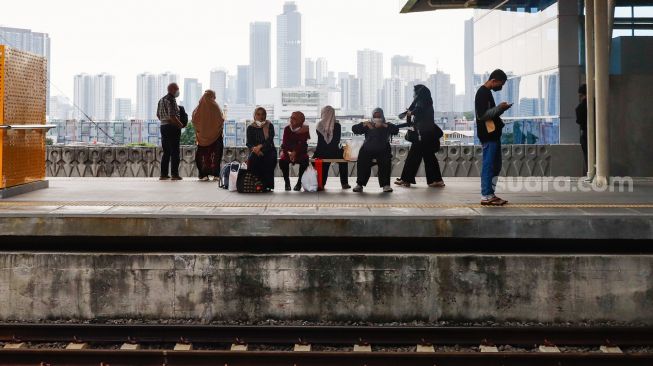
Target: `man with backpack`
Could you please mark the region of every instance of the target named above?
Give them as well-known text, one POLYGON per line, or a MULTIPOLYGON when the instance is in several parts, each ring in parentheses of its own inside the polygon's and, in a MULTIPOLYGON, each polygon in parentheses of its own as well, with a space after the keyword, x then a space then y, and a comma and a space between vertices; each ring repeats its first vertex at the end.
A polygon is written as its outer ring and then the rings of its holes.
POLYGON ((180 119, 180 109, 175 99, 179 96, 179 86, 175 83, 171 83, 167 89, 168 93, 164 97, 159 100, 157 108, 157 116, 160 121, 161 140, 163 152, 161 163, 161 169, 160 180, 169 180, 178 181, 183 179, 179 175, 181 130, 184 126, 180 119), (171 177, 168 175, 169 167, 171 171, 171 177))

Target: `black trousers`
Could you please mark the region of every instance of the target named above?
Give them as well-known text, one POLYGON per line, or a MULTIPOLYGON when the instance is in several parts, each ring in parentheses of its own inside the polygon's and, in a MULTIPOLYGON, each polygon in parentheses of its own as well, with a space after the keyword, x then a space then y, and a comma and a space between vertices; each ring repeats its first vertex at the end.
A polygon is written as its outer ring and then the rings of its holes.
POLYGON ((362 148, 360 150, 357 162, 357 185, 366 186, 371 175, 371 169, 373 165, 373 160, 376 159, 378 167, 378 176, 379 186, 382 187, 390 185, 391 163, 391 156, 390 151, 372 152, 362 148))
POLYGON ((587 136, 587 132, 582 130, 581 129, 580 138, 580 144, 583 152, 584 162, 583 169, 584 167, 583 174, 587 173, 588 169, 588 157, 587 136))
POLYGON ((422 140, 418 142, 412 143, 405 161, 401 176, 401 181, 416 184, 415 178, 422 160, 424 163, 427 184, 443 181, 440 169, 439 163, 435 154, 439 150, 440 146, 439 141, 436 141, 434 133, 421 133, 422 140))
POLYGON ((299 164, 298 184, 300 184, 303 175, 309 164, 309 160, 307 159, 298 162, 292 163, 288 160, 279 160, 279 166, 283 174, 284 180, 286 184, 290 184, 289 174, 289 170, 290 164, 299 164))
MULTIPOLYGON (((348 174, 349 176, 348 167, 348 163, 338 163, 339 169, 339 173, 341 185, 345 185, 348 184, 348 174)), ((329 169, 332 163, 328 162, 322 162, 322 173, 323 171, 322 181, 323 187, 325 186, 328 178, 329 169)))
POLYGON ((173 177, 179 176, 180 152, 180 145, 181 129, 172 124, 164 124, 160 126, 161 138, 161 142, 163 151, 163 155, 161 161, 161 176, 168 176, 169 166, 171 165, 170 170, 173 177))

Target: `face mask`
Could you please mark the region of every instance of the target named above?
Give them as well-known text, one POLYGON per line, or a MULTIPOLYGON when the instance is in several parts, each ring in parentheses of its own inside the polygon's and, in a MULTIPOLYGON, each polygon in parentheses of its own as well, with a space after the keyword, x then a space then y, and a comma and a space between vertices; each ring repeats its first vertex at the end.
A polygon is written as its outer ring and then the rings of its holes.
POLYGON ((180 96, 180 92, 178 89, 176 92, 175 90, 174 97, 177 98, 180 96))
POLYGON ((376 124, 381 124, 383 123, 383 119, 381 118, 373 118, 372 121, 376 124))

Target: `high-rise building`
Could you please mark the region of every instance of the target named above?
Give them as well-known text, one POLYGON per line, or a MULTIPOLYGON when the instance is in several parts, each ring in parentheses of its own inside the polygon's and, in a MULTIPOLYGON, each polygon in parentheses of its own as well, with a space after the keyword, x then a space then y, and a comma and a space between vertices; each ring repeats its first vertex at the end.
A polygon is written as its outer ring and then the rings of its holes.
POLYGON ((216 100, 220 105, 224 105, 227 101, 227 72, 223 69, 213 69, 210 74, 210 89, 216 93, 216 100))
POLYGON ((199 101, 203 94, 202 85, 196 78, 184 78, 184 92, 182 96, 183 100, 182 104, 185 108, 187 113, 190 115, 196 106, 198 105, 199 101))
POLYGON ((466 111, 474 111, 474 101, 476 90, 474 71, 474 25, 473 18, 465 21, 464 30, 464 61, 465 83, 465 100, 462 108, 466 111))
POLYGON ((49 84, 51 67, 50 48, 50 39, 47 33, 32 32, 30 29, 26 29, 5 27, 0 27, 0 44, 5 44, 13 48, 39 55, 47 59, 47 79, 48 79, 46 95, 46 101, 50 101, 50 82, 49 84))
POLYGON ((353 75, 346 73, 339 73, 339 84, 341 92, 341 108, 343 113, 352 114, 361 112, 360 80, 353 75))
POLYGON ((455 103, 455 85, 451 83, 450 75, 438 70, 436 73, 429 76, 426 86, 430 89, 433 101, 434 112, 453 112, 455 103))
POLYGON ((307 86, 314 86, 317 84, 316 75, 316 65, 314 60, 310 58, 306 58, 305 61, 305 79, 304 84, 307 86))
POLYGON ((366 115, 371 113, 372 109, 379 105, 379 95, 383 85, 383 56, 381 52, 367 49, 357 51, 357 76, 360 80, 361 84, 361 105, 366 115))
POLYGON ((233 75, 229 74, 227 76, 227 88, 226 95, 225 104, 235 103, 237 98, 237 87, 238 79, 237 75, 233 75))
POLYGON ((104 73, 93 76, 94 91, 93 95, 94 101, 94 108, 93 117, 98 120, 108 121, 113 119, 113 106, 114 100, 115 76, 104 73))
POLYGON ((136 113, 136 119, 147 120, 153 120, 157 119, 156 115, 157 107, 159 99, 166 95, 167 91, 167 87, 170 83, 177 82, 177 75, 169 72, 156 75, 155 74, 145 73, 137 75, 137 90, 136 113))
POLYGON ((66 121, 67 120, 72 119, 73 107, 71 104, 69 99, 64 96, 60 95, 56 95, 49 98, 49 119, 52 120, 66 121))
POLYGON ((74 103, 76 107, 73 116, 76 120, 101 120, 106 121, 112 119, 115 76, 103 73, 96 75, 91 75, 83 73, 74 76, 74 103))
POLYGON ((132 102, 130 98, 115 98, 115 109, 114 107, 115 114, 115 120, 120 121, 124 121, 129 119, 132 115, 132 102))
POLYGON ((284 4, 283 9, 283 13, 277 16, 277 86, 283 88, 300 86, 302 82, 302 20, 301 15, 297 10, 297 6, 295 2, 289 1, 284 4))
POLYGON ((396 55, 391 58, 391 74, 392 78, 398 78, 405 82, 410 82, 415 81, 424 82, 427 76, 425 65, 413 62, 411 57, 396 55))
POLYGON ((396 78, 384 79, 384 86, 382 94, 382 102, 381 104, 387 118, 395 117, 407 108, 404 104, 405 96, 404 98, 405 86, 403 80, 396 78))
POLYGON ((320 57, 321 58, 317 58, 315 65, 316 65, 315 73, 316 84, 322 86, 327 84, 328 70, 328 63, 326 58, 320 57))
POLYGON ((251 79, 251 67, 248 65, 237 65, 237 89, 236 104, 251 104, 253 100, 252 96, 251 87, 252 84, 251 79))
POLYGON ((250 24, 250 75, 251 79, 250 100, 254 100, 255 93, 256 89, 265 89, 270 88, 271 84, 271 22, 254 22, 250 24))

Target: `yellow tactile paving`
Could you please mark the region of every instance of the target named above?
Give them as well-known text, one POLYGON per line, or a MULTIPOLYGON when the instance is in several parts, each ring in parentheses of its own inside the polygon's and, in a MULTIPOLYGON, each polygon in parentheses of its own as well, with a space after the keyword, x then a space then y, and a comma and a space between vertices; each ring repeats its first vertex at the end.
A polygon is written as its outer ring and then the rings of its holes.
MULTIPOLYGON (((235 208, 299 208, 306 207, 329 208, 396 208, 419 209, 448 208, 477 208, 486 207, 479 204, 451 203, 354 203, 347 202, 337 203, 302 202, 290 202, 286 203, 274 202, 156 202, 134 201, 0 201, 0 207, 14 207, 19 206, 23 207, 38 206, 92 206, 133 207, 205 207, 222 208, 226 207, 235 208)), ((646 208, 653 208, 653 204, 601 203, 512 203, 503 207, 522 208, 646 208)))

